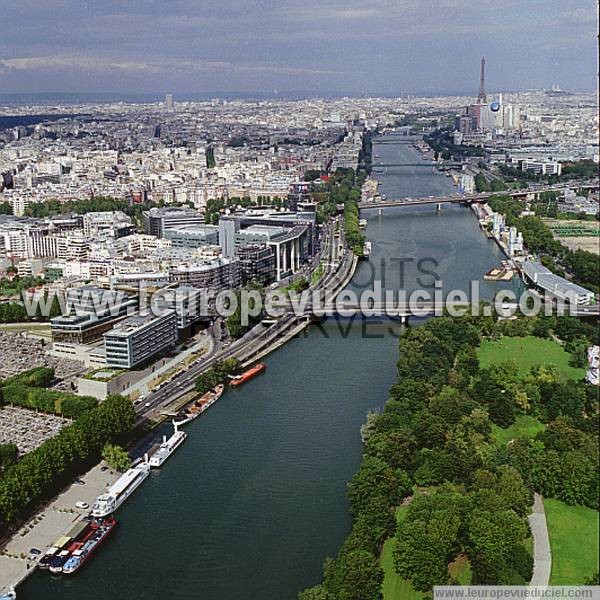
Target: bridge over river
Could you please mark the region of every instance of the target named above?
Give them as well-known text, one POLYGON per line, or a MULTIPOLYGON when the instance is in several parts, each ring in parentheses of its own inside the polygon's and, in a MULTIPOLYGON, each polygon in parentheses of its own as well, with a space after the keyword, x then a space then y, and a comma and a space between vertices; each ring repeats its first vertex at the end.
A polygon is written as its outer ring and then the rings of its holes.
POLYGON ((569 189, 597 190, 599 186, 598 180, 585 181, 586 182, 545 186, 538 186, 531 188, 519 190, 495 192, 486 192, 464 195, 457 193, 442 196, 412 197, 408 197, 392 199, 388 199, 359 203, 359 209, 380 208, 398 206, 451 203, 461 203, 466 204, 486 202, 490 197, 494 196, 501 195, 530 200, 534 199, 544 192, 563 192, 569 189))
POLYGON ((445 162, 439 163, 435 161, 420 161, 422 162, 404 163, 400 162, 396 163, 383 163, 377 162, 372 164, 373 169, 376 173, 377 171, 374 170, 381 168, 394 167, 408 167, 413 168, 417 167, 422 167, 438 169, 455 168, 461 168, 463 164, 459 163, 453 163, 445 162))
MULTIPOLYGON (((269 306, 290 314, 294 314, 297 318, 318 318, 334 316, 350 317, 354 316, 399 318, 403 324, 410 317, 441 316, 448 312, 454 315, 467 314, 472 305, 470 301, 439 301, 423 299, 416 296, 408 301, 379 301, 332 299, 328 299, 321 302, 300 296, 292 302, 288 301, 278 304, 273 303, 269 306)), ((554 310, 561 314, 568 314, 573 316, 592 317, 600 315, 600 305, 596 304, 584 305, 571 304, 555 298, 552 302, 554 310)), ((478 306, 476 314, 491 316, 496 313, 506 317, 512 316, 519 308, 519 304, 515 302, 505 301, 496 306, 489 304, 478 306)), ((544 298, 539 296, 540 304, 544 305, 544 298)))

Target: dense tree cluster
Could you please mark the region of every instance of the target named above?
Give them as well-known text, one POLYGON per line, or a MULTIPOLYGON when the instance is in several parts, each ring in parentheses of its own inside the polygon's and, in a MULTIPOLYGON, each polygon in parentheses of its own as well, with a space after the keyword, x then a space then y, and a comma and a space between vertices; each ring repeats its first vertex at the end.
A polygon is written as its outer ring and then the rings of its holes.
POLYGON ((596 332, 573 318, 520 318, 510 321, 481 316, 460 318, 440 317, 408 331, 401 339, 397 383, 393 386, 383 413, 370 416, 368 426, 363 428, 364 452, 360 468, 347 487, 354 526, 335 559, 325 561, 322 584, 300 593, 300 600, 381 598, 382 573, 378 559, 384 540, 395 535, 394 568, 418 590, 427 592, 435 584, 454 584, 449 567, 458 557, 468 557, 474 584, 526 584, 531 577, 532 560, 523 542, 530 536, 527 520, 534 490, 571 504, 598 505, 598 401, 595 389, 581 381, 561 382, 551 367, 539 366, 524 376, 512 361, 480 369, 476 350, 482 338, 531 335, 590 339, 596 332), (505 445, 497 443, 493 428, 510 426, 522 413, 536 418, 546 426, 533 440, 516 438, 505 445), (404 519, 397 526, 394 511, 407 496, 413 496, 404 519))
POLYGON ((454 143, 453 132, 451 127, 443 129, 440 129, 428 135, 425 135, 423 139, 435 152, 445 160, 453 158, 459 159, 467 157, 480 156, 485 156, 485 149, 479 146, 463 145, 458 145, 454 143))
POLYGON ((204 372, 196 379, 195 390, 201 394, 203 394, 220 384, 226 383, 228 376, 236 373, 239 368, 239 361, 234 358, 230 358, 215 363, 213 367, 204 372))
POLYGON ((489 199, 489 205, 496 212, 504 214, 508 225, 515 226, 523 235, 524 242, 529 251, 540 256, 544 265, 559 275, 564 275, 564 271, 571 273, 575 282, 595 291, 599 290, 598 282, 600 278, 600 266, 596 255, 582 250, 572 251, 565 246, 558 240, 554 238, 550 230, 538 216, 531 216, 519 217, 524 207, 520 201, 504 196, 494 196, 489 199))
POLYGON ((131 465, 131 460, 127 452, 120 446, 113 444, 107 443, 102 450, 102 458, 111 468, 119 472, 125 472, 131 465))
POLYGON ((13 277, 6 277, 0 278, 0 294, 7 296, 18 294, 23 290, 43 285, 44 281, 42 277, 28 276, 19 276, 17 271, 16 267, 12 267, 17 274, 13 277))
POLYGON ((493 178, 490 182, 486 178, 482 173, 478 173, 474 179, 475 187, 477 192, 491 192, 503 191, 507 189, 507 187, 505 183, 499 179, 493 178))
POLYGON ((42 309, 50 303, 50 299, 47 292, 46 292, 36 305, 34 305, 35 310, 32 315, 29 314, 24 304, 20 302, 4 302, 0 303, 0 323, 46 322, 53 317, 60 316, 62 312, 58 297, 55 293, 52 297, 49 313, 43 314, 42 309))
MULTIPOLYGON (((156 203, 151 201, 140 203, 134 203, 128 199, 116 198, 108 196, 96 196, 91 198, 64 202, 52 199, 42 202, 31 203, 25 211, 25 216, 41 218, 61 214, 75 213, 78 214, 84 214, 88 212, 115 211, 123 211, 135 220, 140 225, 142 212, 151 208, 163 206, 163 202, 156 203)), ((180 204, 173 204, 173 206, 180 206, 180 204)))
POLYGON ((49 413, 58 414, 68 418, 77 418, 97 406, 97 400, 89 396, 83 396, 47 388, 54 378, 54 370, 46 367, 37 367, 7 379, 0 383, 0 403, 16 405, 49 413))
POLYGON ((241 295, 242 291, 249 293, 256 292, 261 295, 262 301, 261 306, 264 306, 265 292, 264 288, 258 283, 250 280, 243 290, 238 290, 235 293, 237 300, 235 310, 226 320, 226 326, 229 334, 232 338, 237 339, 243 336, 250 329, 264 318, 264 310, 256 310, 255 300, 250 294, 248 297, 248 309, 247 322, 242 323, 242 304, 241 295))
POLYGON ((25 211, 25 215, 33 217, 42 218, 58 214, 74 213, 81 214, 98 211, 125 211, 129 208, 130 204, 128 200, 102 196, 93 197, 93 198, 63 202, 51 199, 43 202, 35 202, 30 204, 25 211))
POLYGON ((18 448, 15 444, 11 443, 2 443, 0 446, 0 476, 10 466, 17 462, 18 454, 18 448))
POLYGON ((0 476, 0 527, 5 528, 18 518, 26 516, 37 503, 56 494, 77 475, 88 469, 100 459, 102 450, 107 443, 120 441, 129 435, 135 423, 135 412, 130 399, 120 396, 109 396, 102 404, 84 414, 72 424, 62 429, 59 433, 25 456, 17 463, 3 470, 0 476))

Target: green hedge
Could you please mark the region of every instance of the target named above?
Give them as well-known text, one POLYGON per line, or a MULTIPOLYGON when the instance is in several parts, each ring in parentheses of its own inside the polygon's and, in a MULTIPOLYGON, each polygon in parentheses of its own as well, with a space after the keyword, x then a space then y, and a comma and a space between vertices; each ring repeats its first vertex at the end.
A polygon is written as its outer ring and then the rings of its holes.
POLYGON ((46 367, 38 367, 16 375, 6 380, 0 390, 0 403, 11 404, 75 419, 97 406, 98 402, 95 398, 88 396, 81 396, 71 393, 47 389, 54 378, 54 370, 46 367))

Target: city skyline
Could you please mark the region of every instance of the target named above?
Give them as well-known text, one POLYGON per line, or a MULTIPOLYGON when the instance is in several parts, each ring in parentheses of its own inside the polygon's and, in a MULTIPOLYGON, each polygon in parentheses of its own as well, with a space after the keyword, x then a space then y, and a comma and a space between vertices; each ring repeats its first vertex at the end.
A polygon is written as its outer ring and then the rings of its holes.
POLYGON ((568 8, 557 2, 530 2, 525 6, 514 1, 468 3, 461 0, 445 0, 429 6, 422 3, 377 1, 366 6, 353 1, 315 4, 248 2, 204 3, 201 8, 186 0, 170 3, 168 9, 154 1, 121 4, 104 0, 92 3, 29 0, 4 9, 7 26, 0 41, 0 88, 3 93, 98 93, 143 94, 260 93, 271 96, 296 94, 317 95, 321 94, 390 95, 404 93, 476 95, 480 56, 486 56, 488 89, 513 90, 548 88, 557 83, 564 89, 594 89, 597 80, 596 31, 597 6, 589 1, 572 2, 568 8))

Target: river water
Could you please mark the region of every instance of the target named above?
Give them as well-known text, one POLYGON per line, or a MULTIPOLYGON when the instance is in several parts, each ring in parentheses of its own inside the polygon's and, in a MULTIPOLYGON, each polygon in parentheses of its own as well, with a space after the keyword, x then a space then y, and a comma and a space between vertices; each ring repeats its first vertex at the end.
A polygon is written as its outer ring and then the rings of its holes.
MULTIPOLYGON (((396 373, 398 322, 332 319, 315 327, 266 358, 267 372, 236 390, 230 390, 201 418, 187 426, 188 439, 159 472, 154 473, 118 512, 119 526, 96 556, 74 577, 52 577, 46 572, 35 572, 18 590, 20 600, 129 600, 133 599, 292 600, 302 588, 319 582, 324 557, 335 554, 350 526, 345 486, 358 466, 361 452, 360 429, 368 410, 382 408, 396 373)), ((428 285, 434 279, 417 268, 418 259, 434 259, 420 265, 443 280, 445 289, 460 288, 468 291, 471 277, 478 278, 503 258, 497 246, 481 234, 474 216, 463 206, 445 206, 439 213, 431 206, 366 211, 368 236, 374 244, 370 261, 361 264, 349 288, 359 291, 385 275, 385 288, 397 290, 401 282, 408 291, 419 287, 418 276, 428 285), (400 273, 399 262, 391 259, 404 259, 404 274, 400 273)), ((443 194, 454 190, 449 178, 424 168, 398 167, 380 175, 381 191, 389 197, 443 194)), ((420 155, 402 137, 398 143, 374 144, 374 152, 385 162, 415 163, 420 155)), ((492 286, 486 285, 481 296, 488 296, 492 286)))

